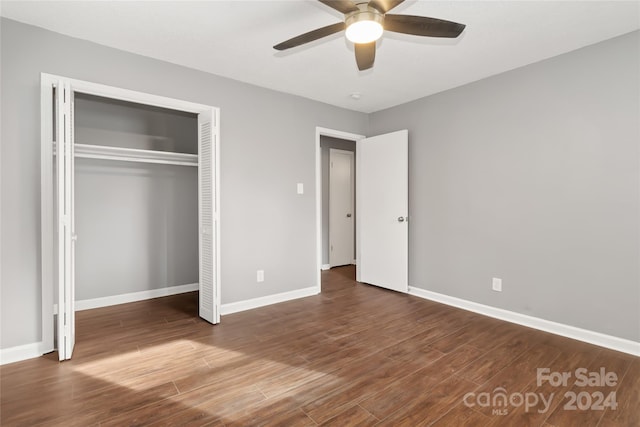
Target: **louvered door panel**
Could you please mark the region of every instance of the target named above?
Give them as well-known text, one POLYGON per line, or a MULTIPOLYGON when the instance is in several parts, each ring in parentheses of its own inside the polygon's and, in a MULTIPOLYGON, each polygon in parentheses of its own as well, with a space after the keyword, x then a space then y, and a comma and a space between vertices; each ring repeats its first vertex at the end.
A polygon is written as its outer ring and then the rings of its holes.
POLYGON ((199 151, 198 156, 199 172, 199 225, 200 229, 199 246, 200 259, 199 278, 199 316, 212 323, 219 323, 219 317, 216 303, 217 297, 216 293, 217 287, 217 264, 216 243, 217 239, 216 230, 217 215, 216 210, 216 172, 215 168, 216 162, 216 143, 212 113, 202 113, 198 116, 199 136, 199 151))

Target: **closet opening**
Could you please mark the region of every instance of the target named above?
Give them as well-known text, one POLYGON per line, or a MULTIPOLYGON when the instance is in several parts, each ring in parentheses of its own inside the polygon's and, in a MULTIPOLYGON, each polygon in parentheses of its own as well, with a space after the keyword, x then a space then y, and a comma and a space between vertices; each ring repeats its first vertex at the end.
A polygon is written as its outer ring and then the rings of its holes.
POLYGON ((197 161, 183 165, 159 161, 155 163, 147 162, 145 158, 124 160, 116 155, 112 158, 91 156, 81 147, 96 146, 104 148, 124 149, 197 155, 198 135, 196 114, 171 110, 78 93, 75 98, 74 142, 75 148, 75 232, 77 234, 75 262, 75 310, 89 309, 136 299, 148 295, 173 294, 197 290, 198 278, 198 194, 197 161))
POLYGON ((41 90, 42 126, 42 304, 43 354, 58 349, 60 361, 71 358, 75 341, 75 311, 189 292, 198 291, 198 305, 193 314, 214 324, 220 321, 219 220, 219 110, 209 106, 81 81, 43 74, 41 90))

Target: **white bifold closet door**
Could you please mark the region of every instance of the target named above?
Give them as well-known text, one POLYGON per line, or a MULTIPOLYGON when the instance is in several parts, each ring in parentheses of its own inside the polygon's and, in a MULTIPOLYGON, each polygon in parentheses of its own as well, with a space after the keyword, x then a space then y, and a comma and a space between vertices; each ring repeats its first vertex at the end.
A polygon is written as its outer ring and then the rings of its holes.
POLYGON ((58 317, 57 328, 59 360, 71 359, 75 343, 75 252, 74 195, 74 179, 73 110, 73 94, 68 82, 59 79, 55 93, 56 117, 56 186, 57 200, 56 245, 57 251, 58 317))
POLYGON ((216 302, 218 297, 217 292, 216 251, 217 229, 216 224, 218 220, 215 192, 216 186, 216 143, 214 129, 214 116, 209 112, 198 114, 198 156, 199 206, 199 316, 211 323, 219 323, 220 317, 216 302))

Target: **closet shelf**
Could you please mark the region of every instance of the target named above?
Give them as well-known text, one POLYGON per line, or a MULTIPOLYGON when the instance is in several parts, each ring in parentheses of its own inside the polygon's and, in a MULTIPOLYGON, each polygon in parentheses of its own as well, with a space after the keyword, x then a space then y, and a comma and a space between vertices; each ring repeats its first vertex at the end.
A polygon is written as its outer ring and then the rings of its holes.
MULTIPOLYGON (((190 166, 198 166, 198 155, 194 154, 181 153, 150 150, 135 149, 119 147, 106 146, 82 144, 74 144, 74 157, 110 160, 136 162, 190 166)), ((54 142, 54 153, 56 144, 54 142)))

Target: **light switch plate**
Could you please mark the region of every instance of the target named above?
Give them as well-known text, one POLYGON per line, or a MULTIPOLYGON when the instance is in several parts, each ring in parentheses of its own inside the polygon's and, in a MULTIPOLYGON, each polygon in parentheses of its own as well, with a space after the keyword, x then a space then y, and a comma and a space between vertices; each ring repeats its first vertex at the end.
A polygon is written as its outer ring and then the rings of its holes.
POLYGON ((297 183, 297 194, 304 194, 304 190, 303 183, 297 183))

